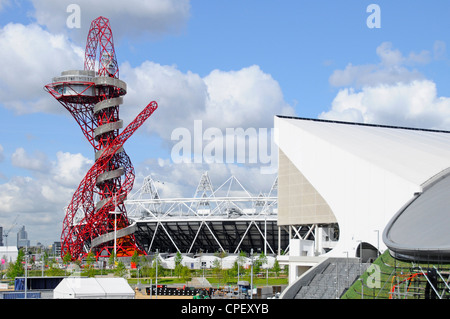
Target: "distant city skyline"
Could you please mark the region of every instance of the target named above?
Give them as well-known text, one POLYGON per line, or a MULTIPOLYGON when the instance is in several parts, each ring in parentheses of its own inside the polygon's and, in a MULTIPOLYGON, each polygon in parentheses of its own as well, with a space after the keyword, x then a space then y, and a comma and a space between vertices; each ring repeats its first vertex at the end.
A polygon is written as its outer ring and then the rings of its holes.
POLYGON ((24 224, 20 227, 15 227, 8 229, 5 231, 4 227, 0 224, 0 246, 15 246, 19 248, 24 247, 39 246, 41 244, 39 239, 34 240, 28 239, 28 232, 27 232, 24 224))

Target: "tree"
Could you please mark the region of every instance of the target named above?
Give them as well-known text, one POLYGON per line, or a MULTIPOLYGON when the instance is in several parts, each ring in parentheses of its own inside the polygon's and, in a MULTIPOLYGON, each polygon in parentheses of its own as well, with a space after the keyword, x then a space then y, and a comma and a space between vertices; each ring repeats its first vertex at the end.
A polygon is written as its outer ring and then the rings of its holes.
POLYGON ((63 257, 63 263, 66 264, 70 263, 72 259, 72 257, 70 253, 68 251, 63 257))
POLYGON ((137 267, 139 263, 139 259, 140 259, 137 251, 135 250, 131 258, 131 262, 134 263, 137 267))
POLYGON ((278 278, 279 276, 280 271, 281 273, 281 268, 277 259, 275 259, 273 268, 272 269, 275 273, 278 278))
POLYGON ((177 253, 174 259, 175 266, 174 269, 176 275, 180 278, 181 273, 183 269, 182 262, 183 257, 182 256, 180 252, 177 252, 177 253))
POLYGON ((152 267, 150 265, 146 264, 143 264, 145 265, 141 268, 140 272, 142 277, 152 277, 152 267))
POLYGON ((21 248, 18 252, 18 255, 15 263, 10 263, 8 269, 7 274, 8 278, 13 278, 24 275, 24 264, 23 266, 24 258, 24 252, 21 248))
POLYGON ((156 268, 157 266, 157 271, 158 277, 164 276, 165 272, 165 268, 163 266, 159 257, 159 254, 157 254, 153 259, 152 261, 151 276, 154 280, 156 277, 156 268))
POLYGON ((88 267, 93 266, 93 264, 95 261, 96 260, 94 254, 91 252, 89 252, 86 258, 86 262, 88 267))
POLYGON ((246 254, 245 252, 241 251, 238 256, 236 262, 234 263, 233 270, 234 274, 233 275, 237 276, 238 272, 239 272, 240 275, 244 274, 245 270, 244 269, 244 265, 246 254))
POLYGON ((255 261, 254 264, 254 269, 255 273, 259 273, 261 270, 262 265, 267 264, 267 259, 266 255, 262 252, 261 253, 255 261))
POLYGON ((114 266, 115 264, 115 256, 114 252, 111 252, 109 259, 109 264, 110 266, 114 266))
POLYGON ((91 252, 89 252, 86 258, 86 268, 84 272, 88 277, 94 277, 95 275, 95 270, 93 266, 94 263, 96 259, 95 258, 94 254, 91 252))
POLYGON ((44 266, 48 265, 49 260, 49 256, 47 251, 45 251, 43 255, 43 260, 44 266))
POLYGON ((212 264, 213 273, 217 276, 219 283, 220 284, 222 277, 222 268, 221 259, 215 259, 212 264))
POLYGON ((181 276, 182 278, 186 283, 192 279, 191 274, 191 272, 189 268, 185 266, 181 266, 181 276))
POLYGON ((114 271, 115 275, 120 277, 124 277, 126 273, 126 268, 123 262, 121 261, 120 260, 117 264, 116 269, 114 271))

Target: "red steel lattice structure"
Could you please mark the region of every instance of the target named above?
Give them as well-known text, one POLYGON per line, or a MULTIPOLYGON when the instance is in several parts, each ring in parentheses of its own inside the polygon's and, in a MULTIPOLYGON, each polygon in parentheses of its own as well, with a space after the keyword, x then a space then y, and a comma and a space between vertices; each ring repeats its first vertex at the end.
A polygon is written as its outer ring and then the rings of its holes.
POLYGON ((116 256, 130 256, 136 251, 143 253, 133 235, 133 227, 127 217, 124 201, 132 188, 135 176, 133 166, 122 145, 152 114, 158 106, 155 101, 150 102, 138 116, 119 134, 123 122, 119 118, 119 107, 127 90, 126 83, 119 79, 119 70, 114 48, 112 31, 108 19, 102 16, 92 21, 87 39, 85 54, 84 70, 72 70, 62 72, 61 76, 54 78, 52 83, 45 86, 46 90, 69 111, 81 128, 83 133, 95 150, 95 162, 77 188, 66 210, 61 237, 61 257, 70 254, 72 259, 83 258, 91 251, 97 256, 109 257, 113 252, 113 246, 116 250, 116 256))

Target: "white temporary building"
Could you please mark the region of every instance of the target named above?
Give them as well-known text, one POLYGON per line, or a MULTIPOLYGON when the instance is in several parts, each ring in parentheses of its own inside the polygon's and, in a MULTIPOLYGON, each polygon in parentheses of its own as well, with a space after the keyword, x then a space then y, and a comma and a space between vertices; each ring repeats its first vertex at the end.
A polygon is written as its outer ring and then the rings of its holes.
MULTIPOLYGON (((184 266, 188 267, 190 269, 198 269, 199 267, 198 260, 194 258, 187 256, 182 256, 182 258, 181 265, 184 266)), ((166 268, 170 269, 174 269, 175 267, 175 260, 176 256, 173 256, 162 259, 162 265, 166 268)))
POLYGON ((0 259, 2 263, 5 262, 15 262, 17 258, 18 254, 18 250, 16 246, 0 246, 0 259))
POLYGON ((135 299, 135 293, 126 280, 126 279, 120 277, 106 278, 69 277, 62 280, 58 286, 54 289, 53 294, 54 299, 135 299))
POLYGON ((219 257, 212 255, 204 255, 194 258, 196 259, 199 266, 201 268, 209 269, 214 267, 214 264, 216 260, 217 260, 221 261, 219 257))

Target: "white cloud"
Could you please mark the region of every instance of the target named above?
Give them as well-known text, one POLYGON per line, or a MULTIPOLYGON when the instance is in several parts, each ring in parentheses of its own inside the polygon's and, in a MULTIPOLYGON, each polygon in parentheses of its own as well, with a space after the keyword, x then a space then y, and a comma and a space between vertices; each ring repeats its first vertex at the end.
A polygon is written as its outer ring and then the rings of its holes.
POLYGON ((446 59, 446 44, 445 42, 440 40, 436 40, 433 45, 433 58, 436 60, 442 60, 446 59))
POLYGON ((103 16, 109 19, 112 27, 115 39, 119 39, 126 35, 127 38, 145 35, 156 35, 179 32, 186 23, 190 15, 190 4, 189 0, 132 0, 125 1, 119 0, 80 0, 76 1, 70 0, 32 0, 35 10, 33 14, 39 24, 46 26, 52 32, 70 32, 79 41, 85 41, 92 20, 100 16, 103 16), (72 4, 79 5, 81 22, 80 29, 75 28, 71 30, 66 23, 73 11, 67 12, 67 7, 72 4))
MULTIPOLYGON (((0 224, 3 226, 11 225, 16 216, 19 215, 18 224, 26 226, 27 231, 31 231, 38 235, 28 237, 32 240, 32 245, 37 240, 49 244, 59 239, 61 232, 61 223, 64 217, 63 207, 66 205, 67 194, 62 193, 58 186, 47 179, 40 179, 29 177, 15 176, 6 182, 0 185, 0 224), (47 195, 54 194, 51 196, 47 195)), ((14 244, 12 240, 8 244, 14 244)))
POLYGON ((199 75, 191 72, 183 73, 174 66, 161 65, 150 61, 147 61, 134 69, 127 63, 122 64, 120 67, 122 79, 127 82, 128 93, 124 98, 124 104, 121 108, 121 113, 126 123, 130 122, 151 100, 156 100, 158 104, 158 109, 154 115, 149 119, 146 126, 149 131, 158 133, 163 138, 170 139, 170 133, 173 128, 185 125, 187 121, 192 121, 196 114, 205 112, 205 104, 207 97, 206 85, 199 75))
POLYGON ((255 65, 235 71, 214 70, 203 78, 192 72, 183 73, 174 66, 164 66, 147 61, 134 69, 126 62, 121 67, 122 78, 127 82, 128 90, 121 113, 125 123, 129 122, 152 100, 156 100, 159 106, 157 110, 141 129, 150 133, 157 133, 163 140, 163 144, 168 151, 184 140, 189 140, 191 144, 187 146, 189 154, 185 151, 180 156, 189 161, 197 161, 199 157, 202 162, 206 161, 208 153, 199 153, 209 147, 214 155, 212 159, 216 163, 221 160, 228 163, 232 162, 225 156, 233 156, 234 162, 245 163, 259 163, 266 168, 271 164, 263 161, 263 156, 270 157, 270 161, 274 162, 271 145, 271 131, 274 114, 295 115, 294 109, 284 101, 282 91, 278 83, 268 74, 255 65), (245 161, 238 161, 238 150, 244 150, 245 161), (226 144, 226 140, 233 141, 234 155, 230 150, 230 144, 226 144), (179 136, 173 132, 187 132, 179 136), (268 139, 264 136, 261 132, 268 135, 268 139), (251 145, 255 146, 252 152, 251 145), (235 131, 239 128, 242 132, 235 131))
POLYGON ((128 90, 122 110, 126 122, 131 121, 145 105, 152 100, 157 100, 159 108, 154 115, 154 119, 146 126, 149 131, 158 133, 163 139, 170 140, 171 132, 178 127, 184 127, 192 131, 195 120, 202 120, 204 128, 213 127, 221 129, 241 127, 268 128, 273 127, 273 116, 277 114, 294 115, 294 109, 284 101, 280 86, 269 74, 265 73, 256 65, 236 71, 227 71, 215 70, 203 78, 192 72, 183 73, 174 66, 164 66, 147 61, 135 68, 131 68, 127 62, 121 66, 122 78, 127 82, 128 90))
POLYGON ((0 101, 6 107, 15 111, 20 114, 38 112, 62 112, 61 107, 53 101, 50 95, 43 90, 44 85, 51 82, 52 77, 57 76, 64 70, 73 69, 78 69, 83 66, 84 53, 82 49, 72 44, 65 36, 52 34, 35 24, 26 25, 10 23, 0 29, 0 67, 2 74, 0 81, 0 101))
POLYGON ((40 153, 35 153, 34 156, 28 154, 23 148, 19 148, 11 158, 12 163, 28 170, 29 176, 14 176, 0 185, 0 225, 10 225, 17 214, 21 216, 17 222, 26 226, 27 231, 34 233, 28 237, 48 243, 58 240, 61 233, 64 214, 63 208, 68 205, 75 190, 81 180, 94 162, 79 154, 73 154, 60 152, 56 153, 56 160, 48 162, 46 157, 40 153))
POLYGON ((35 152, 34 156, 30 156, 25 150, 24 148, 17 148, 11 157, 11 162, 14 166, 25 169, 35 171, 43 171, 49 169, 47 164, 48 160, 44 153, 37 151, 35 152))
MULTIPOLYGON (((399 50, 394 50, 391 43, 384 42, 376 50, 381 62, 377 65, 370 64, 354 66, 350 64, 343 70, 336 70, 330 77, 330 83, 335 86, 347 86, 341 89, 332 101, 330 110, 320 113, 319 118, 357 122, 393 125, 425 128, 448 129, 450 122, 450 98, 438 96, 435 82, 425 78, 419 71, 410 68, 418 64, 430 63, 430 53, 424 50, 419 53, 412 52, 407 55, 402 54, 399 50)), ((445 54, 445 44, 436 41, 434 49, 435 54, 434 58, 442 58, 445 54)))
MULTIPOLYGON (((207 76, 204 79, 208 92, 208 97, 204 119, 214 127, 224 128, 241 127, 245 128, 250 127, 273 127, 273 116, 278 114, 293 115, 295 110, 284 102, 282 91, 277 81, 272 78, 270 74, 264 73, 256 64, 237 71, 228 71, 214 70, 207 76)), ((197 117, 202 117, 198 113, 197 117)))
POLYGON ((339 87, 346 86, 352 86, 358 88, 366 86, 373 86, 381 83, 386 84, 394 84, 400 82, 408 82, 425 78, 418 70, 411 70, 407 67, 418 64, 424 64, 430 62, 430 52, 424 50, 419 53, 412 52, 406 57, 398 50, 392 48, 391 42, 384 42, 375 49, 380 61, 378 64, 354 65, 350 63, 346 66, 344 70, 335 70, 329 79, 329 83, 333 86, 339 87))
POLYGON ((325 119, 341 120, 354 122, 371 123, 412 127, 442 129, 448 129, 450 122, 450 98, 446 97, 438 97, 435 83, 429 80, 417 80, 409 83, 398 83, 394 85, 389 85, 367 86, 358 91, 351 88, 341 89, 332 102, 331 110, 321 113, 319 117, 325 119))
MULTIPOLYGON (((150 132, 156 133, 169 142, 172 130, 177 127, 192 128, 194 120, 203 120, 208 126, 223 129, 231 127, 271 127, 273 123, 273 116, 277 114, 294 115, 294 109, 284 101, 282 92, 276 80, 255 65, 235 71, 214 70, 204 78, 193 72, 183 73, 174 66, 161 65, 146 60, 140 66, 133 68, 127 63, 121 65, 121 78, 128 83, 128 92, 122 112, 125 122, 132 120, 149 101, 156 100, 160 106, 157 112, 158 120, 146 126, 150 132)), ((4 74, 0 80, 0 99, 3 105, 21 114, 37 112, 65 112, 51 96, 43 90, 43 86, 48 83, 63 70, 83 68, 84 50, 71 42, 68 37, 61 34, 54 35, 35 24, 25 25, 11 23, 0 29, 0 67, 4 74)))
POLYGON ((78 185, 84 177, 86 173, 93 164, 93 160, 88 159, 81 154, 73 154, 66 152, 59 152, 56 154, 57 158, 56 162, 53 166, 52 170, 53 180, 59 184, 65 186, 73 188, 78 186, 78 185))

